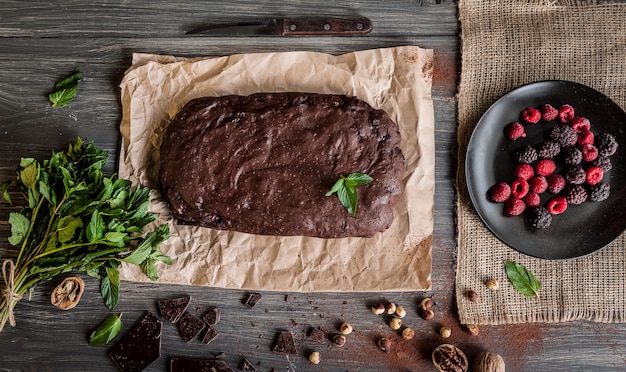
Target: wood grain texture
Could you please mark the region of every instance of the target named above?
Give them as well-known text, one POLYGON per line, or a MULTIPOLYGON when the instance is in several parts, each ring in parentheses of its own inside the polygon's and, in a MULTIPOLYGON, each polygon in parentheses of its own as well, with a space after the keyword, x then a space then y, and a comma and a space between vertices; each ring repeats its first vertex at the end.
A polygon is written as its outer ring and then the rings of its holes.
MULTIPOLYGON (((220 338, 208 345, 183 342, 174 324, 164 323, 162 357, 147 370, 166 372, 170 356, 208 358, 225 352, 223 357, 236 371, 244 356, 261 371, 279 370, 368 371, 434 371, 429 355, 438 344, 450 341, 463 349, 471 360, 482 349, 500 353, 506 359, 509 371, 622 371, 626 369, 626 326, 619 324, 572 323, 483 327, 479 336, 469 336, 458 323, 454 301, 456 237, 454 210, 455 201, 456 137, 456 89, 458 82, 460 46, 456 4, 452 1, 366 0, 334 3, 325 1, 166 1, 5 1, 0 4, 0 180, 11 178, 21 156, 44 157, 82 136, 111 153, 107 170, 114 173, 120 138, 118 128, 121 117, 119 84, 133 52, 172 54, 182 56, 219 56, 237 53, 304 50, 338 54, 367 49, 411 44, 435 49, 434 89, 436 156, 435 231, 433 253, 433 290, 428 292, 369 293, 264 293, 261 302, 251 310, 243 304, 248 292, 213 288, 123 282, 118 312, 122 312, 126 332, 148 311, 157 312, 156 301, 183 295, 193 296, 190 311, 200 316, 211 306, 221 307, 220 338), (210 38, 185 36, 183 32, 204 23, 265 17, 306 15, 369 16, 375 24, 372 33, 365 37, 279 38, 210 38), (70 73, 77 65, 86 73, 77 98, 69 107, 51 108, 45 96, 59 78, 70 73), (406 324, 415 328, 417 337, 407 343, 388 327, 386 318, 373 315, 368 306, 379 301, 393 301, 407 308, 406 324), (320 327, 332 336, 342 321, 349 321, 355 329, 342 349, 327 341, 318 345, 307 337, 310 327, 320 327), (296 357, 276 355, 271 350, 276 333, 283 330, 293 331, 300 354, 296 357), (435 320, 427 322, 417 316, 417 306, 422 297, 433 294, 437 303, 435 320), (395 347, 389 355, 381 352, 374 342, 383 335, 391 338, 395 347), (313 367, 305 357, 315 349, 322 354, 322 364, 313 367), (436 333, 441 324, 452 328, 452 336, 445 341, 436 333)), ((86 290, 79 305, 66 313, 49 305, 49 292, 62 278, 40 284, 30 300, 24 299, 16 307, 17 326, 0 332, 0 371, 116 371, 107 353, 111 345, 93 347, 86 344, 91 330, 110 314, 102 302, 96 280, 85 275, 86 290)), ((0 202, 0 259, 17 254, 7 241, 11 231, 6 219, 12 208, 0 202)))

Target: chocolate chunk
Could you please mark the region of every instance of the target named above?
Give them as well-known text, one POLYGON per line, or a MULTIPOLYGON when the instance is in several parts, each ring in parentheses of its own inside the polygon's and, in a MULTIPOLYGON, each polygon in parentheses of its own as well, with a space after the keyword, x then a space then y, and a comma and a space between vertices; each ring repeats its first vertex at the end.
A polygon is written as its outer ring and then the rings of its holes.
POLYGON ((280 354, 294 355, 298 354, 297 350, 292 333, 288 331, 282 331, 278 336, 273 348, 273 352, 280 354))
POLYGON ((185 313, 178 322, 179 326, 179 330, 182 337, 186 342, 191 342, 206 326, 206 324, 191 313, 185 313))
POLYGON ((256 371, 256 367, 249 361, 244 357, 242 360, 240 368, 243 371, 256 371))
POLYGON ((158 305, 160 314, 162 318, 171 322, 176 323, 185 312, 191 300, 191 296, 187 296, 178 298, 158 301, 158 305))
POLYGON ((213 307, 203 316, 203 320, 208 324, 211 325, 215 325, 219 322, 221 314, 221 312, 219 308, 215 307, 213 307))
POLYGON ((255 307, 257 303, 261 300, 262 296, 260 293, 250 293, 245 303, 249 308, 255 307))
POLYGON ((214 325, 209 325, 205 334, 202 340, 203 343, 208 344, 214 340, 218 337, 220 333, 214 325))
POLYGON ((325 332, 319 328, 311 328, 309 335, 310 338, 314 341, 318 343, 322 343, 324 341, 325 337, 325 332))
POLYGON ((162 322, 157 319, 150 311, 145 317, 110 350, 109 355, 121 371, 141 371, 160 357, 161 349, 162 322))
POLYGON ((174 357, 170 359, 170 372, 234 372, 225 361, 217 359, 203 359, 181 358, 174 357))

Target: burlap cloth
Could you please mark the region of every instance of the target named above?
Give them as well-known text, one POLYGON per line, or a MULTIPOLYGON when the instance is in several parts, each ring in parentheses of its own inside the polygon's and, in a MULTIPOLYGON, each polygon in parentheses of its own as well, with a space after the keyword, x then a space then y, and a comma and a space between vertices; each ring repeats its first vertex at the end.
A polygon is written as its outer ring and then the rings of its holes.
POLYGON ((458 130, 459 152, 458 189, 458 256, 456 282, 456 296, 461 324, 492 324, 534 322, 557 322, 583 319, 602 322, 626 322, 626 234, 622 235, 603 250, 583 258, 560 261, 539 260, 520 254, 502 243, 487 230, 471 206, 465 182, 464 161, 467 145, 473 129, 482 115, 497 98, 520 85, 540 80, 559 79, 574 81, 593 87, 611 98, 622 107, 626 107, 626 4, 595 4, 587 2, 495 0, 461 0, 459 4, 462 44, 462 68, 458 98, 458 130), (513 260, 528 267, 543 284, 539 298, 527 298, 516 292, 509 283, 503 268, 503 260, 513 260), (489 291, 484 284, 488 278, 497 278, 501 285, 498 291, 489 291), (468 301, 465 294, 468 289, 475 289, 481 298, 475 303, 468 301))

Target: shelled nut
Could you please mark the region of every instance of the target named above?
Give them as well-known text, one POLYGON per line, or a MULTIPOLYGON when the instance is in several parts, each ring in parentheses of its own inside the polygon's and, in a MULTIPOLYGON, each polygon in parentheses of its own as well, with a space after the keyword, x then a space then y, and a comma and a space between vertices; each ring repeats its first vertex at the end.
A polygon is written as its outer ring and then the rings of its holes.
POLYGON ((340 326, 340 332, 345 335, 352 333, 353 329, 353 328, 349 323, 345 322, 340 326))

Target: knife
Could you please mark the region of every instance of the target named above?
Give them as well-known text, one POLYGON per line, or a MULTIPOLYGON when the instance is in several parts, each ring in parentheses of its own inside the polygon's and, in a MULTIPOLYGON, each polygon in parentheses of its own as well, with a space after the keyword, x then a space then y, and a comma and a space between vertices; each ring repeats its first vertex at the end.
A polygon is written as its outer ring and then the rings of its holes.
POLYGON ((187 35, 211 36, 356 36, 368 34, 372 29, 372 24, 371 20, 365 17, 360 17, 356 18, 284 18, 262 19, 252 21, 224 24, 215 24, 199 27, 186 32, 187 35))

